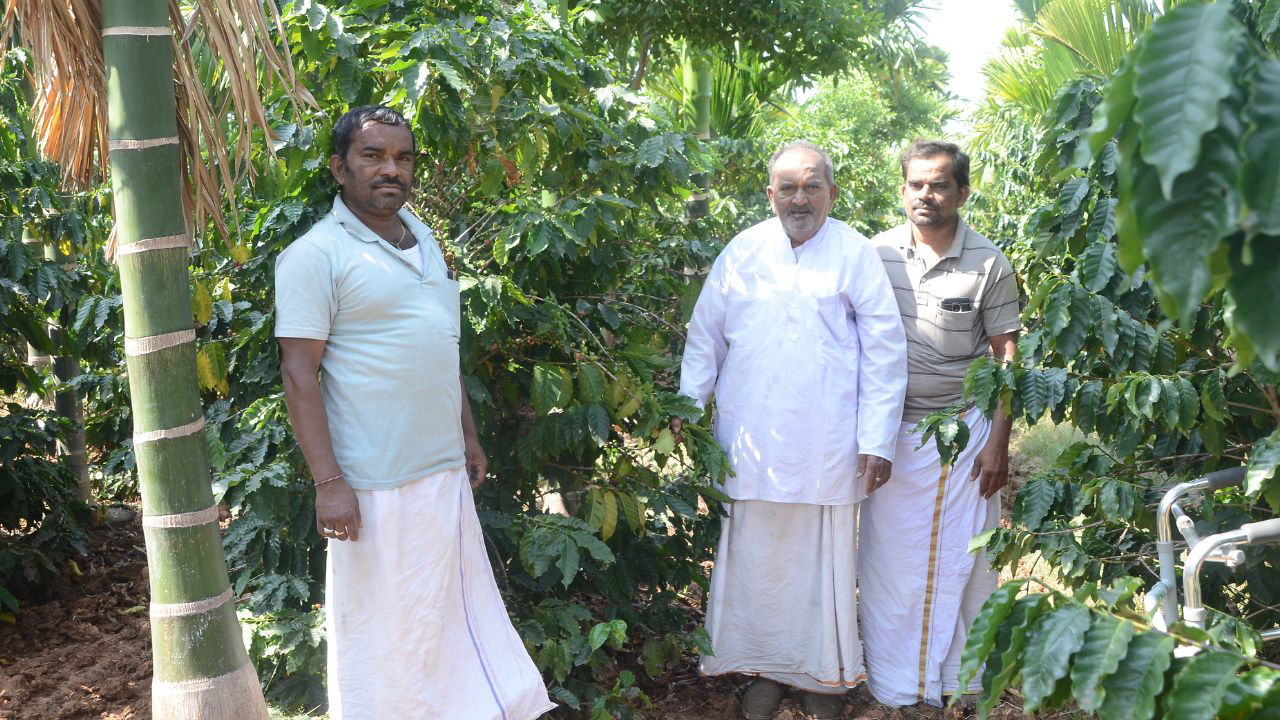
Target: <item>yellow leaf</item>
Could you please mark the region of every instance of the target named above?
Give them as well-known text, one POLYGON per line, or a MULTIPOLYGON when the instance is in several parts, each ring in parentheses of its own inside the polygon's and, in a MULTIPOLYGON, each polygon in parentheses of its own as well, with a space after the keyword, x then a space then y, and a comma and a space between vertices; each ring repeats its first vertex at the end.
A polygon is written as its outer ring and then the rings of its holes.
POLYGON ((490 87, 490 113, 496 113, 501 99, 505 93, 505 88, 500 84, 496 84, 490 87))
POLYGON ((604 508, 600 490, 596 488, 591 488, 586 495, 585 511, 587 522, 595 530, 600 531, 603 525, 603 510, 604 508))
POLYGON ((229 302, 232 300, 232 286, 229 278, 223 278, 219 283, 215 291, 216 296, 220 299, 229 302))
POLYGON ((16 615, 11 612, 6 611, 4 612, 0 612, 0 621, 12 624, 16 624, 16 615))
POLYGON ((202 390, 210 390, 216 387, 219 379, 215 377, 212 363, 207 351, 207 346, 199 351, 196 357, 198 378, 200 386, 202 390))
POLYGON ((230 246, 230 254, 233 260, 238 264, 242 265, 247 262, 248 262, 251 257, 249 249, 243 244, 238 243, 230 246))
POLYGON ((193 292, 193 313, 196 324, 202 326, 208 324, 212 316, 213 300, 206 285, 202 282, 198 280, 194 283, 193 292))
POLYGON ((616 529, 618 510, 617 497, 613 491, 604 491, 601 497, 603 504, 603 521, 600 530, 601 536, 604 540, 608 540, 612 535, 616 529))
POLYGON ((78 565, 73 559, 68 559, 67 563, 72 574, 76 577, 82 577, 83 574, 78 565))

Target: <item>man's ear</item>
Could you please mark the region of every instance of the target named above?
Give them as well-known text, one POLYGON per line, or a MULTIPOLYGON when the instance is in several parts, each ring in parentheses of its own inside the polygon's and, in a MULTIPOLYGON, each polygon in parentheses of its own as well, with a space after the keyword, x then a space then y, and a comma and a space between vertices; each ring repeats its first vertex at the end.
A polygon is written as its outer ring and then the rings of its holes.
POLYGON ((971 187, 967 185, 960 188, 959 191, 958 208, 964 205, 970 195, 971 187))
POLYGON ((345 172, 345 164, 342 157, 336 154, 332 154, 329 159, 329 168, 332 175, 341 187, 343 183, 345 172))

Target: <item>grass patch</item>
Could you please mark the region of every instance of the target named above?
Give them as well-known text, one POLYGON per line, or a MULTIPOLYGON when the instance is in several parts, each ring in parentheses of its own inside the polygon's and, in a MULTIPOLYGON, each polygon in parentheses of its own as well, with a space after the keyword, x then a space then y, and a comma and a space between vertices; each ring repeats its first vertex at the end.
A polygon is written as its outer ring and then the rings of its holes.
POLYGON ((1055 424, 1045 419, 1030 427, 1020 420, 1015 423, 1011 437, 1010 450, 1010 471, 1017 479, 1022 480, 1038 472, 1051 469, 1059 455, 1073 443, 1085 440, 1085 434, 1070 423, 1055 424))

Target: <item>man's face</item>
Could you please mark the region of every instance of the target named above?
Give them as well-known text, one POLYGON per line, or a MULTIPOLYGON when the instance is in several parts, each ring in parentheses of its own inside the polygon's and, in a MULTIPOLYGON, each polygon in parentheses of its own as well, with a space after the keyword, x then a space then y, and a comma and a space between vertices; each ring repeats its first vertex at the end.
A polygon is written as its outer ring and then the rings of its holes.
POLYGON ((330 157, 330 170, 341 186, 344 202, 357 214, 383 219, 391 218, 408 200, 411 192, 414 162, 414 149, 412 136, 408 128, 371 121, 364 124, 352 139, 345 157, 334 155, 330 157))
POLYGON ((785 231, 796 246, 812 238, 822 226, 833 207, 838 191, 836 186, 827 182, 824 164, 821 156, 809 150, 799 148, 786 152, 776 160, 767 190, 769 200, 785 231))
POLYGON ((920 227, 935 227, 946 224, 956 217, 959 208, 965 204, 971 188, 958 186, 952 172, 950 156, 940 155, 928 158, 916 158, 909 161, 902 189, 905 213, 910 221, 920 227))

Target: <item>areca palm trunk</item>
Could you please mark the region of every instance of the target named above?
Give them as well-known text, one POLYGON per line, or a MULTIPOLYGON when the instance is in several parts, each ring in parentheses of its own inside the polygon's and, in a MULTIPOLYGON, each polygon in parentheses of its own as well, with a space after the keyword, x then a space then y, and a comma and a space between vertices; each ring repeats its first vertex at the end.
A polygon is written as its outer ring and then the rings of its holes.
POLYGON ((269 717, 257 677, 243 646, 221 546, 218 515, 210 489, 203 414, 198 392, 188 262, 189 237, 184 219, 173 75, 172 42, 167 0, 105 0, 103 4, 103 47, 107 80, 109 155, 125 321, 125 343, 133 413, 135 450, 140 478, 151 593, 150 613, 153 655, 153 716, 158 719, 247 720, 269 717))
MULTIPOLYGON (((693 104, 693 133, 698 140, 705 143, 711 139, 712 70, 709 58, 704 50, 688 50, 688 60, 686 64, 686 92, 692 96, 693 104)), ((699 189, 691 195, 686 207, 687 215, 690 220, 695 220, 705 217, 709 211, 710 170, 694 175, 692 179, 699 189)))

